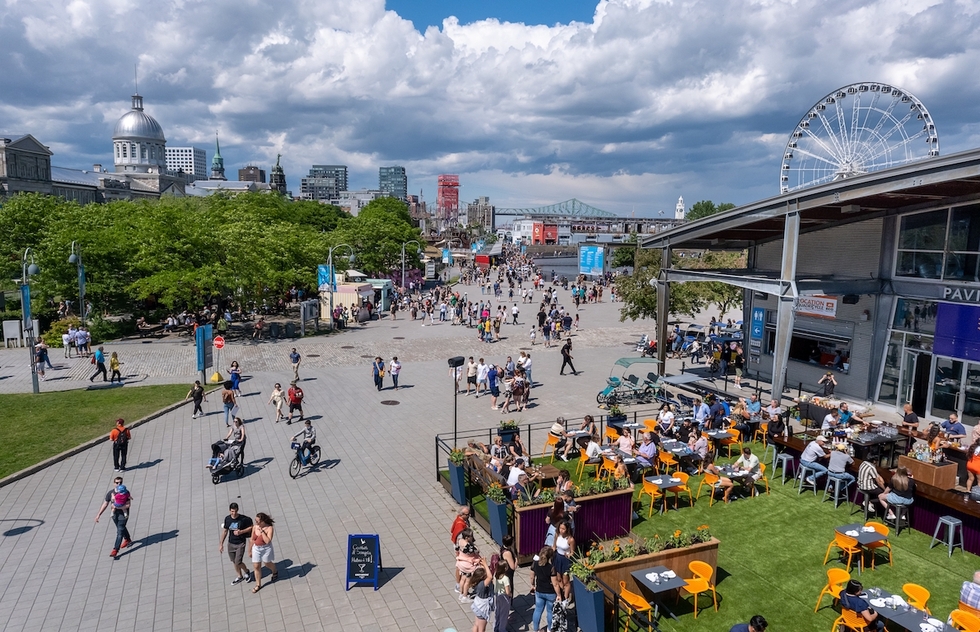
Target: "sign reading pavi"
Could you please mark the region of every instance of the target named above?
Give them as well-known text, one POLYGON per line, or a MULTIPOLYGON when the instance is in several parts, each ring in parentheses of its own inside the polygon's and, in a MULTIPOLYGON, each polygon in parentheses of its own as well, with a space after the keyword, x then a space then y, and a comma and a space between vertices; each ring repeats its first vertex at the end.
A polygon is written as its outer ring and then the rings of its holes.
POLYGON ((382 568, 379 534, 355 534, 348 536, 347 566, 346 575, 346 590, 350 590, 351 584, 364 583, 374 584, 374 591, 379 589, 379 573, 382 568))

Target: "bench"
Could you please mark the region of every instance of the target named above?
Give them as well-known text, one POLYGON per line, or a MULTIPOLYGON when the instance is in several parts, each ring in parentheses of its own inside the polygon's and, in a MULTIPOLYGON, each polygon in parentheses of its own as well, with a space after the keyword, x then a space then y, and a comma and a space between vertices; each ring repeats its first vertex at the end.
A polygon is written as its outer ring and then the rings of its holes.
POLYGON ((484 494, 492 483, 497 483, 507 490, 507 481, 498 473, 486 467, 478 455, 469 455, 465 462, 465 469, 469 473, 471 482, 480 486, 484 494))
POLYGON ((157 335, 158 334, 161 336, 165 334, 164 329, 164 324, 158 324, 158 325, 142 327, 137 328, 137 331, 139 338, 143 338, 157 335))

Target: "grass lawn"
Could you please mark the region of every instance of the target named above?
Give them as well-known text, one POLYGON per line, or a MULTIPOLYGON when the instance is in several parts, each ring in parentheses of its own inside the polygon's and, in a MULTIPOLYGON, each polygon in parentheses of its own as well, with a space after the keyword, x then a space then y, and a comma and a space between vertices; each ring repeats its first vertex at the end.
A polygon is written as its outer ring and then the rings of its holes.
POLYGON ((121 418, 132 422, 184 398, 190 386, 178 385, 150 386, 50 392, 38 394, 0 394, 0 410, 4 411, 0 423, 0 434, 3 438, 3 449, 0 453, 0 479, 101 435, 108 435, 114 426, 114 419, 121 418))
MULTIPOLYGON (((850 515, 853 505, 843 504, 835 510, 830 500, 824 503, 810 492, 799 495, 788 479, 785 487, 769 473, 771 494, 737 500, 727 505, 716 501, 710 508, 706 489, 691 508, 683 495, 677 511, 670 496, 667 513, 646 518, 649 498, 644 497, 641 519, 634 523, 633 532, 639 536, 670 535, 675 529, 692 530, 706 523, 720 542, 717 584, 719 612, 703 607, 711 598, 700 595, 701 610, 695 622, 690 599, 666 603, 678 615, 679 623, 665 617, 659 622, 662 630, 684 632, 699 630, 727 631, 735 623, 746 622, 754 613, 766 616, 772 632, 803 631, 828 632, 839 613, 831 609, 827 596, 819 613, 813 612, 818 594, 826 582, 826 569, 845 567, 832 556, 825 567, 821 563, 836 526, 863 521, 863 512, 850 515)), ((980 568, 980 557, 956 550, 950 560, 944 544, 929 550, 931 535, 903 529, 901 536, 892 535, 894 567, 889 567, 882 551, 875 570, 866 569, 860 577, 855 564, 851 574, 867 587, 878 586, 901 595, 902 585, 908 582, 923 585, 933 594, 928 604, 934 615, 944 620, 957 605, 961 584, 980 568)), ((555 464, 575 474, 576 463, 561 464, 556 459, 555 464)), ((692 476, 689 485, 696 494, 701 476, 692 476)), ((475 504, 477 511, 486 511, 481 497, 475 504)), ((751 444, 755 453, 762 455, 762 444, 751 444)))

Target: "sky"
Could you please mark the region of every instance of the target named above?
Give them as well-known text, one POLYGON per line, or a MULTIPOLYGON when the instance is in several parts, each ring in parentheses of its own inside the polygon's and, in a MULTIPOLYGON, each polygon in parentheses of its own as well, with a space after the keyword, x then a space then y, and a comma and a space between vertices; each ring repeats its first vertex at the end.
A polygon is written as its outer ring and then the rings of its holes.
POLYGON ((980 4, 974 2, 890 0, 601 0, 445 1, 385 0, 161 0, 151 4, 117 0, 0 0, 0 37, 6 57, 0 91, 0 133, 30 133, 52 149, 56 166, 78 168, 111 164, 111 134, 116 120, 129 109, 135 69, 147 112, 161 123, 170 146, 195 145, 212 153, 217 129, 228 174, 251 162, 269 171, 279 153, 293 193, 312 164, 348 164, 351 188, 377 188, 377 167, 402 164, 408 172, 409 191, 434 204, 438 173, 460 174, 462 202, 486 195, 499 207, 533 207, 574 198, 614 213, 650 216, 673 209, 678 198, 745 204, 778 194, 781 159, 790 134, 812 106, 841 86, 872 80, 895 86, 920 98, 936 123, 943 155, 980 147, 980 4))

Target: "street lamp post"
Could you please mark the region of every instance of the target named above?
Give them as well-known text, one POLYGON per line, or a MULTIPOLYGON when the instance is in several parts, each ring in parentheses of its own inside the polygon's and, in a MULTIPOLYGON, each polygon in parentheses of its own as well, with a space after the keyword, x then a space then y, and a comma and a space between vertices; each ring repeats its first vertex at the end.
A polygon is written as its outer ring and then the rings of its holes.
POLYGON ((82 327, 85 326, 86 307, 85 302, 85 274, 81 248, 75 240, 71 244, 71 252, 67 262, 77 265, 77 273, 79 292, 79 313, 82 327))
POLYGON ((33 393, 38 395, 39 387, 34 347, 35 343, 34 332, 30 301, 30 276, 38 274, 39 269, 34 260, 32 248, 28 247, 25 251, 22 260, 22 278, 21 293, 23 326, 26 332, 29 352, 33 393))
POLYGON ((401 285, 404 290, 408 286, 405 282, 406 272, 406 254, 405 247, 409 244, 414 242, 417 246, 417 250, 416 254, 421 254, 422 250, 421 244, 416 240, 411 240, 401 244, 401 285))
POLYGON ((454 421, 453 448, 455 449, 458 445, 457 421, 458 417, 458 385, 456 373, 465 362, 464 356, 456 356, 448 359, 448 363, 450 367, 450 374, 452 379, 454 390, 454 421))
POLYGON ((333 313, 334 303, 333 301, 336 283, 336 276, 333 264, 333 252, 336 248, 345 247, 350 250, 350 262, 353 263, 354 259, 354 251, 353 247, 347 244, 339 244, 328 249, 328 266, 331 277, 329 281, 330 298, 329 303, 331 330, 334 330, 334 320, 333 313))

